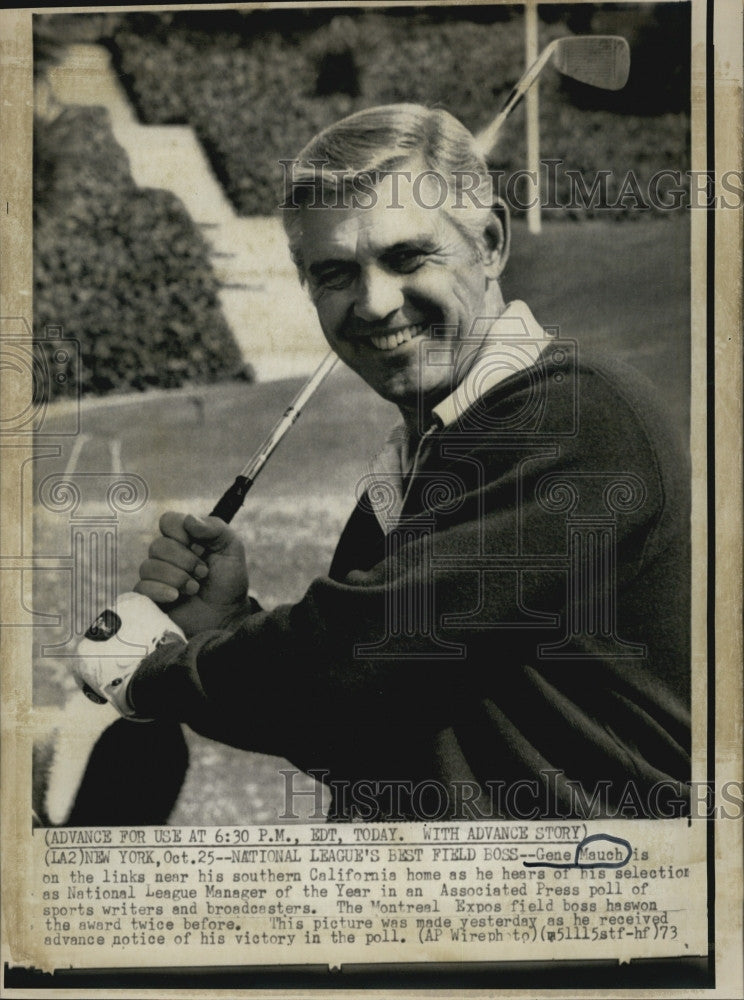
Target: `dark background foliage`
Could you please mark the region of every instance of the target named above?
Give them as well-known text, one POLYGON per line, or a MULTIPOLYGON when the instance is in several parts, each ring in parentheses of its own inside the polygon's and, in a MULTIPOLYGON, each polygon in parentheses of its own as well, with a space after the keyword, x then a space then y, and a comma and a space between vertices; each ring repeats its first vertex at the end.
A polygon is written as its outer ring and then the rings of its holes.
MULTIPOLYGON (((186 383, 210 382, 240 371, 241 357, 219 309, 216 284, 203 238, 178 199, 165 190, 138 189, 131 178, 126 155, 114 139, 105 109, 76 107, 63 110, 52 122, 36 120, 34 140, 34 328, 41 339, 48 325, 62 325, 65 335, 81 342, 81 370, 72 374, 86 393, 103 394, 113 390, 178 387, 186 383)), ((52 381, 53 392, 61 393, 64 387, 52 381)))

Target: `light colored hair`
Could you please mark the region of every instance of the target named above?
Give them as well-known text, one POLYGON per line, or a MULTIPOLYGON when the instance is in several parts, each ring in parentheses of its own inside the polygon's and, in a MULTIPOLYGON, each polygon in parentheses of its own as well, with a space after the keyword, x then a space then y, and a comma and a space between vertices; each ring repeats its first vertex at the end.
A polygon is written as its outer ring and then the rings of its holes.
POLYGON ((375 179, 401 169, 415 159, 444 179, 452 191, 459 185, 462 197, 441 207, 478 256, 485 250, 484 233, 493 205, 493 185, 484 160, 471 133, 447 111, 411 104, 393 104, 363 110, 345 118, 318 133, 301 151, 296 160, 285 162, 285 186, 282 216, 291 254, 303 279, 304 269, 300 248, 303 210, 308 205, 326 204, 328 194, 338 195, 340 189, 348 190, 362 177, 375 179), (467 176, 467 190, 462 184, 467 176))

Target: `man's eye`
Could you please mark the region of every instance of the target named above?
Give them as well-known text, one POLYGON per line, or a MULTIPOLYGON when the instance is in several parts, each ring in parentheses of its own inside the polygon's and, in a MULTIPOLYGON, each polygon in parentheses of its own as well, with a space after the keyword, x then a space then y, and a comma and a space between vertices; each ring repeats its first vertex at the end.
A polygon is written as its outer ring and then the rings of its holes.
POLYGON ((345 289, 352 283, 354 276, 353 272, 349 269, 334 269, 326 272, 322 272, 314 277, 314 285, 319 289, 329 289, 334 290, 345 289))
POLYGON ((417 250, 401 251, 388 257, 388 264, 392 270, 401 273, 412 273, 424 264, 427 256, 423 251, 417 250))

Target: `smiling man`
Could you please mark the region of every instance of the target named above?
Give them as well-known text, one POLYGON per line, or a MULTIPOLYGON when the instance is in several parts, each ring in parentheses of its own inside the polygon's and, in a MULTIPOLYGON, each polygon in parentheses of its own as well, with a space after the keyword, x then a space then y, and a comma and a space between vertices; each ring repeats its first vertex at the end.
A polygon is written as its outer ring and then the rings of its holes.
POLYGON ((265 611, 248 596, 244 549, 237 535, 218 519, 168 513, 140 571, 139 593, 161 605, 188 640, 165 643, 119 680, 115 702, 124 715, 184 721, 213 739, 283 757, 331 786, 333 818, 416 819, 613 815, 668 816, 683 814, 690 762, 687 504, 685 467, 644 385, 629 369, 587 357, 572 340, 547 336, 523 302, 504 303, 498 282, 508 254, 508 220, 470 133, 445 111, 398 104, 359 113, 318 134, 288 171, 284 218, 292 253, 330 345, 376 392, 399 407, 403 422, 357 484, 358 503, 339 541, 328 575, 312 581, 300 602, 265 611))
MULTIPOLYGON (((460 229, 440 205, 439 185, 423 163, 415 163, 379 177, 371 191, 370 205, 354 206, 353 190, 346 192, 348 205, 335 203, 332 210, 301 209, 302 231, 293 251, 308 284, 325 335, 334 351, 380 395, 399 407, 409 430, 414 430, 422 405, 430 408, 453 390, 453 369, 467 364, 480 346, 471 333, 483 317, 496 318, 505 309, 497 279, 502 267, 505 242, 503 226, 490 211, 477 241, 460 229), (452 349, 452 364, 426 364, 422 354, 422 345, 436 337, 440 350, 452 349)), ((449 200, 457 195, 454 183, 449 200)))

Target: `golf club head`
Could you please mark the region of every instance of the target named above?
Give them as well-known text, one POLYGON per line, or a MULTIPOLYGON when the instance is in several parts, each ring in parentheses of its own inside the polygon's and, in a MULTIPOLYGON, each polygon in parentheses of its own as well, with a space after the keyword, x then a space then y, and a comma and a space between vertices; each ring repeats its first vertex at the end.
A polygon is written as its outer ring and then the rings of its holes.
POLYGON ((630 51, 627 41, 621 36, 588 36, 563 37, 554 43, 555 47, 552 57, 552 63, 562 74, 589 85, 606 90, 620 90, 628 80, 630 64, 630 51))

